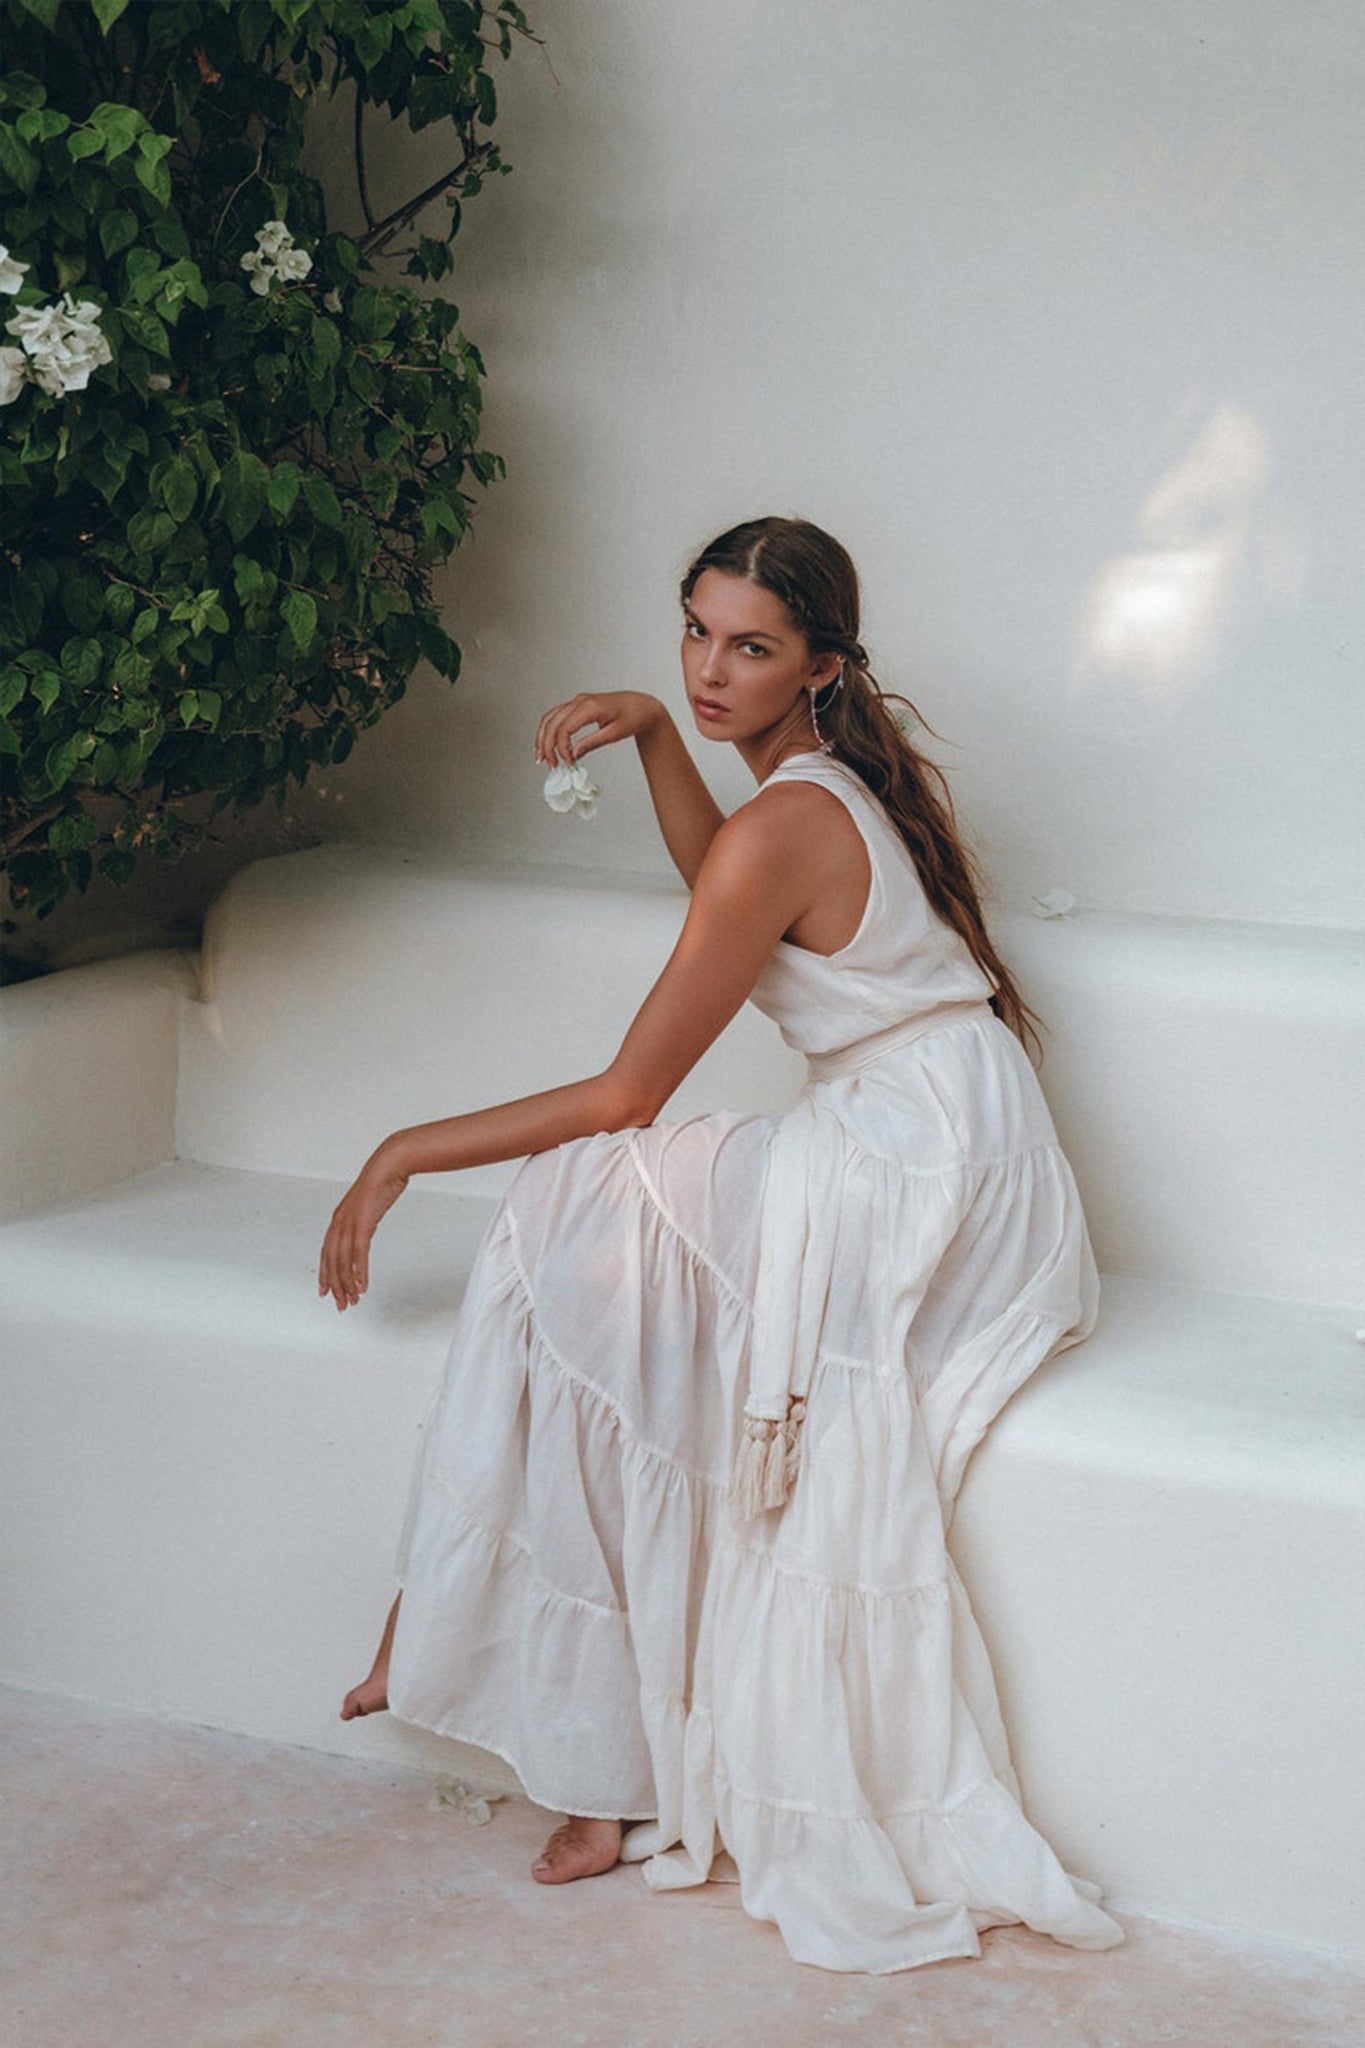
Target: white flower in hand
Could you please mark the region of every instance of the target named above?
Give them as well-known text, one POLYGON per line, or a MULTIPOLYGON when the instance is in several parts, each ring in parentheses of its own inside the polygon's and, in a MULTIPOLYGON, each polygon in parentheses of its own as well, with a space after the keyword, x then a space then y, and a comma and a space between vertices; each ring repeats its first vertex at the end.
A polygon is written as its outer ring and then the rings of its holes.
POLYGON ((551 769, 544 786, 544 798, 552 810, 561 813, 576 811, 578 815, 590 819, 594 814, 600 790, 590 779, 586 766, 579 761, 569 765, 557 764, 551 769))

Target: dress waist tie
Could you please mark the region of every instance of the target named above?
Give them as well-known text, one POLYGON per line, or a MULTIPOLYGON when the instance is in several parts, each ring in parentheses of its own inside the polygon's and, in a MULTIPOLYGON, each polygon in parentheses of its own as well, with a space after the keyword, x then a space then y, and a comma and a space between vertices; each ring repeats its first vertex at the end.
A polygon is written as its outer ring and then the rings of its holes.
POLYGON ((838 1050, 822 1054, 806 1054, 809 1080, 820 1081, 838 1078, 862 1069, 890 1052, 951 1024, 995 1014, 986 1000, 971 1000, 941 1005, 934 1010, 896 1023, 838 1050))
MULTIPOLYGON (((840 1119, 809 1091, 775 1123, 767 1160, 760 1221, 759 1266, 755 1294, 749 1392, 732 1478, 731 1500, 743 1518, 785 1505, 799 1468, 806 1398, 820 1342, 838 1238, 844 1168, 844 1142, 840 1119)), ((822 1081, 860 1070, 890 1051, 963 1019, 994 1015, 987 1002, 954 1003, 897 1024, 833 1053, 807 1056, 810 1081, 822 1081)))

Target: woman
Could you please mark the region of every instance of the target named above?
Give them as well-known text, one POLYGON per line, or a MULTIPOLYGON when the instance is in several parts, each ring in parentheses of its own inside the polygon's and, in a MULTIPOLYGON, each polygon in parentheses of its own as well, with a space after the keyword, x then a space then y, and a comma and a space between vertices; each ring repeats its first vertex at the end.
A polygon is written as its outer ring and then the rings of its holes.
POLYGON ((1121 1940, 1092 1883, 1069 1877, 1021 1812, 988 1660, 944 1539, 967 1456, 1005 1400, 1047 1356, 1087 1335, 1096 1314, 1097 1277, 1074 1184, 1021 1041, 1030 1015, 990 943, 942 778, 902 733, 860 647, 857 573, 842 546, 808 522, 768 517, 727 531, 700 554, 683 579, 683 679, 698 733, 736 746, 759 792, 724 818, 660 702, 631 692, 577 696, 540 719, 536 759, 561 765, 633 735, 669 850, 692 893, 680 939, 609 1066, 589 1079, 386 1137, 333 1213, 318 1277, 341 1311, 366 1290, 369 1238, 411 1175, 528 1155, 489 1225, 459 1314, 443 1388, 428 1423, 400 1548, 399 1588, 372 1671, 343 1704, 345 1718, 381 1709, 504 1755, 536 1801, 565 1812, 532 1874, 559 1883, 637 1859, 660 1889, 737 1877, 746 1910, 776 1922, 794 1958, 833 1969, 885 1972, 978 1952, 980 1929, 1018 1920, 1077 1947, 1121 1940), (807 1055, 810 1077, 794 1109, 779 1117, 725 1112, 657 1124, 667 1098, 748 997, 807 1055))

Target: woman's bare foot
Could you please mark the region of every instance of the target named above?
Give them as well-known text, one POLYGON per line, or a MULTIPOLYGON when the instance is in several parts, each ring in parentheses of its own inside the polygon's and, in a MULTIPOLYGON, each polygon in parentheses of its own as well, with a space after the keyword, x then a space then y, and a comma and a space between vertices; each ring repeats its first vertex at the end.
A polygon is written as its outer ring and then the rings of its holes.
POLYGON ((367 1679, 347 1693, 340 1711, 340 1719, 347 1720, 386 1710, 388 1705, 385 1677, 372 1672, 367 1679))
POLYGON ((531 1874, 541 1883, 559 1883, 602 1873, 612 1868, 619 1860, 623 1828, 619 1821, 570 1816, 566 1823, 551 1834, 543 1850, 531 1867, 531 1874))
POLYGON ((348 1720, 388 1709, 387 1686, 390 1657, 401 1597, 401 1592, 390 1609, 372 1668, 366 1679, 347 1693, 340 1711, 340 1718, 348 1720))

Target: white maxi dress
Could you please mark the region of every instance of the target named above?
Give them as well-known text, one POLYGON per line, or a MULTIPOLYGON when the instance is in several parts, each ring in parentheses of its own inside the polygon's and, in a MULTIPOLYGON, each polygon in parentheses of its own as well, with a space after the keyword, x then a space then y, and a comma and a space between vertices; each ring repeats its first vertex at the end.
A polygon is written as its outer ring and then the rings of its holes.
POLYGON ((792 1957, 833 1970, 885 1973, 979 1952, 982 1929, 1018 1922, 1082 1949, 1122 1940, 1093 1883, 1068 1874, 1022 1812, 989 1660, 944 1538, 967 1457, 1005 1401, 1048 1356, 1086 1336, 1097 1313, 1097 1274, 1074 1182, 1027 1055, 987 1005, 990 987, 962 940, 932 912, 905 844, 857 772, 832 757, 790 756, 772 775, 814 781, 843 802, 864 835, 872 866, 869 896, 856 936, 828 957, 780 942, 751 997, 808 1058, 809 1080, 784 1115, 721 1112, 584 1137, 528 1157, 498 1205, 474 1264, 417 1464, 397 1562, 402 1598, 388 1686, 395 1716, 500 1754, 545 1808, 626 1821, 623 1853, 658 1890, 736 1879, 748 1914, 775 1922, 792 1957), (808 1396, 796 1481, 784 1506, 741 1516, 730 1487, 756 1340, 789 1345, 808 1396))

